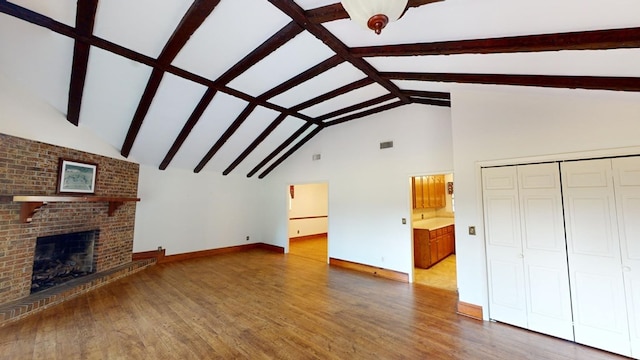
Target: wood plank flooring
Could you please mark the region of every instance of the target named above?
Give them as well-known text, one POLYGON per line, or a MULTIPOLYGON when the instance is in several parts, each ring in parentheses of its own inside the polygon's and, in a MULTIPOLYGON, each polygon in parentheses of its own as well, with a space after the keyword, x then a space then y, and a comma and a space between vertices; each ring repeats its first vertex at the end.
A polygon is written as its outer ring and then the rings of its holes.
POLYGON ((621 359, 615 355, 498 323, 483 322, 455 315, 456 298, 453 292, 388 280, 330 266, 301 256, 277 254, 261 250, 253 250, 154 266, 0 329, 0 358, 7 359, 438 359, 621 359))
POLYGON ((294 238, 290 239, 289 248, 289 254, 301 256, 326 263, 328 263, 328 253, 327 236, 325 233, 320 235, 305 237, 301 239, 296 239, 294 238))
MULTIPOLYGON (((414 268, 414 283, 452 291, 457 291, 456 267, 456 258, 454 253, 428 269, 414 268)), ((326 263, 328 258, 327 234, 320 234, 322 235, 310 236, 297 239, 295 238, 290 239, 289 254, 294 255, 301 256, 326 263)))

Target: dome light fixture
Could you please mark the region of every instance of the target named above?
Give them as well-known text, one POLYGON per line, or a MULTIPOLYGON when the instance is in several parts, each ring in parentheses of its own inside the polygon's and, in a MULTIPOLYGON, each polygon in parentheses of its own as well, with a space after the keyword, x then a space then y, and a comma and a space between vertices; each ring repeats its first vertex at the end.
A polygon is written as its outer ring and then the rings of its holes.
POLYGON ((349 15, 352 20, 364 27, 372 30, 379 35, 384 27, 390 22, 396 21, 402 15, 406 8, 408 0, 342 0, 341 2, 343 7, 349 15))

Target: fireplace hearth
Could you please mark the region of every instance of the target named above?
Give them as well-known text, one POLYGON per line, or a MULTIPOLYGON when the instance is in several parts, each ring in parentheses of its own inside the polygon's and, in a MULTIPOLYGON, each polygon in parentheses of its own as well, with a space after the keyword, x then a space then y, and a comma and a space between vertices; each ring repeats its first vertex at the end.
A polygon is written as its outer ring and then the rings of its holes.
POLYGON ((31 288, 31 293, 38 292, 63 283, 76 278, 88 275, 95 272, 94 246, 99 234, 99 230, 87 231, 39 237, 37 239, 34 258, 31 288))

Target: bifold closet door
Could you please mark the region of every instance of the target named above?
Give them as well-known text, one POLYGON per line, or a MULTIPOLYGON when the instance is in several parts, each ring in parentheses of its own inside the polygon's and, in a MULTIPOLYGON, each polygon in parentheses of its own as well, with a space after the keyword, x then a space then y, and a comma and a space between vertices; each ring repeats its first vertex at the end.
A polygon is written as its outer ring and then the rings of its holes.
POLYGON ((563 215, 561 187, 558 163, 517 166, 520 201, 525 272, 525 281, 527 288, 527 302, 529 329, 569 340, 574 340, 570 291, 563 215))
POLYGON ((482 168, 483 194, 483 204, 484 208, 488 278, 489 286, 489 317, 494 320, 503 322, 524 328, 528 328, 525 288, 522 241, 520 233, 520 216, 517 183, 517 173, 515 167, 482 168))
POLYGON ((622 259, 622 271, 626 293, 628 319, 631 345, 631 356, 640 358, 640 157, 629 157, 612 159, 612 165, 614 176, 619 235, 622 259))
POLYGON ((492 319, 573 341, 571 305, 563 223, 561 189, 558 163, 552 163, 483 169, 483 189, 489 282, 490 303, 489 312, 492 319))
POLYGON ((630 355, 630 344, 622 269, 621 252, 619 239, 611 161, 610 159, 601 159, 561 163, 562 179, 569 266, 574 322, 575 342, 581 343, 625 355, 630 355))

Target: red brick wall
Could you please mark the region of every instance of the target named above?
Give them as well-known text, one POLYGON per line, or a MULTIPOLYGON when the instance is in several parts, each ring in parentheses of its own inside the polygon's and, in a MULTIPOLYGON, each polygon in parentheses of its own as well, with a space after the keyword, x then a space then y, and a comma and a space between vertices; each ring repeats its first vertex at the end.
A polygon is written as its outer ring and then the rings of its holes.
MULTIPOLYGON (((31 223, 22 223, 19 219, 21 205, 13 202, 0 203, 0 304, 28 296, 30 292, 31 276, 36 237, 64 233, 99 229, 100 233, 96 245, 95 253, 97 257, 96 272, 104 271, 131 261, 136 202, 127 202, 116 211, 113 216, 108 217, 108 203, 50 203, 42 207, 34 215, 31 223)), ((10 136, 0 133, 0 195, 56 195, 59 157, 98 164, 96 183, 96 196, 137 197, 138 174, 139 170, 138 164, 10 136)))

